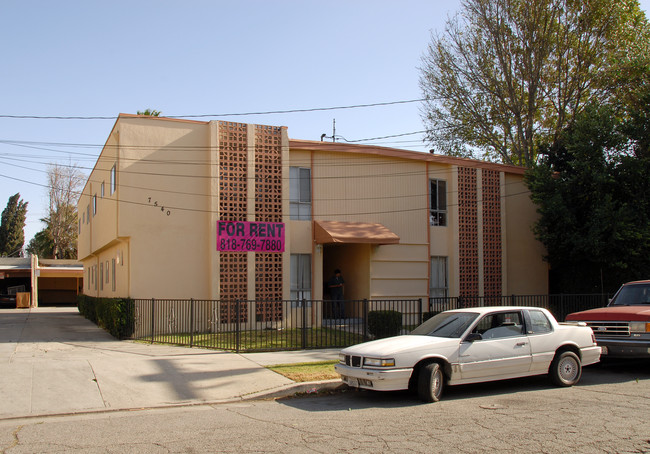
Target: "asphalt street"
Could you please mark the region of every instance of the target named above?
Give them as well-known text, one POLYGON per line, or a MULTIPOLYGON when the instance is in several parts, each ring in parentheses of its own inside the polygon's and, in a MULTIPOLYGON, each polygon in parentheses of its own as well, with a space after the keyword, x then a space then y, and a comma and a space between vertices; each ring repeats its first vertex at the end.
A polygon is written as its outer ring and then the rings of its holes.
POLYGON ((426 405, 405 392, 346 391, 323 396, 315 395, 281 399, 104 413, 0 421, 0 451, 7 454, 75 452, 92 453, 271 452, 276 453, 329 452, 506 453, 650 453, 650 364, 627 363, 586 367, 580 384, 571 388, 557 388, 549 385, 545 377, 538 377, 448 388, 440 402, 426 405))

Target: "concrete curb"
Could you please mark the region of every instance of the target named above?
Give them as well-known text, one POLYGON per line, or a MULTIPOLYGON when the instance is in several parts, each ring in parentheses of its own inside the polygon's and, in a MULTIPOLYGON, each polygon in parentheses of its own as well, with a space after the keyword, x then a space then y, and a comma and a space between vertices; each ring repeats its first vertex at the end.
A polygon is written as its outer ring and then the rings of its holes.
POLYGON ((221 405, 225 404, 241 402, 250 402, 264 400, 271 400, 290 397, 300 394, 315 394, 326 391, 334 391, 340 389, 347 388, 347 385, 339 379, 333 379, 331 380, 308 382, 298 382, 286 385, 278 388, 261 391, 238 397, 229 398, 215 401, 202 401, 160 405, 139 407, 111 408, 95 409, 67 412, 32 414, 20 415, 5 417, 0 417, 0 421, 25 420, 44 418, 86 415, 125 412, 160 410, 172 408, 181 408, 201 406, 221 405))
POLYGON ((242 397, 241 400, 247 401, 256 400, 275 399, 293 396, 297 394, 312 394, 324 391, 332 391, 348 386, 339 379, 328 380, 311 382, 300 382, 294 383, 275 389, 253 393, 242 397))

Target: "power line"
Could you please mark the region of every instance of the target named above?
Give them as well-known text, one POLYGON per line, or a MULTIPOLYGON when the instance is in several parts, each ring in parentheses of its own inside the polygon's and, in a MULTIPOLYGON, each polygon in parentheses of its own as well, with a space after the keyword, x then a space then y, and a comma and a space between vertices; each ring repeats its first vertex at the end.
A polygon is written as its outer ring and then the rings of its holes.
POLYGON ((402 137, 405 136, 426 133, 427 131, 425 130, 420 130, 422 131, 417 131, 413 132, 405 133, 390 135, 379 137, 362 139, 352 140, 348 140, 340 136, 337 136, 337 138, 342 138, 345 142, 352 143, 364 142, 369 141, 380 140, 390 138, 402 137))
MULTIPOLYGON (((421 169, 400 171, 395 170, 396 162, 388 162, 376 161, 374 165, 384 165, 389 166, 388 172, 382 173, 350 175, 330 175, 316 176, 312 174, 311 179, 314 181, 321 181, 350 179, 367 179, 386 178, 409 177, 416 177, 428 175, 442 175, 448 172, 447 168, 426 171, 421 169)), ((206 180, 218 180, 228 178, 221 174, 217 175, 205 175, 139 171, 122 169, 119 173, 130 175, 151 176, 167 178, 184 178, 206 180)), ((153 161, 146 164, 175 165, 179 164, 205 166, 205 163, 199 162, 188 162, 176 161, 172 162, 164 161, 153 161)), ((0 161, 4 164, 12 166, 42 173, 47 173, 46 170, 32 168, 21 166, 0 157, 0 161)), ((353 161, 333 164, 321 164, 330 167, 360 165, 369 166, 362 162, 356 163, 353 161)), ((82 170, 93 170, 94 168, 75 165, 57 164, 62 167, 73 167, 82 170)), ((22 160, 18 158, 12 158, 12 161, 31 162, 37 164, 47 165, 49 163, 22 160)), ((258 175, 247 175, 244 180, 254 182, 258 177, 258 175)), ((283 176, 281 180, 293 180, 288 176, 283 176)), ((142 160, 133 159, 136 164, 142 160)), ((87 180, 98 184, 100 181, 87 180)), ((407 165, 411 164, 409 161, 402 164, 407 165)), ((106 172, 110 169, 100 169, 106 172)))
MULTIPOLYGON (((176 118, 180 119, 187 118, 229 117, 242 116, 284 114, 313 112, 375 107, 421 102, 425 99, 416 99, 412 100, 406 100, 341 106, 312 108, 277 110, 267 111, 205 114, 175 115, 166 115, 160 118, 176 118)), ((114 120, 118 118, 117 116, 49 116, 27 115, 16 115, 0 114, 0 118, 21 119, 62 120, 114 120)))
MULTIPOLYGON (((361 212, 354 212, 353 215, 375 215, 404 213, 418 211, 431 211, 427 202, 427 206, 401 209, 361 212)), ((171 206, 164 203, 164 207, 168 210, 203 213, 210 214, 218 214, 220 211, 184 207, 171 206)), ((131 205, 161 208, 161 205, 155 206, 150 203, 105 197, 100 200, 124 203, 131 205)), ((193 195, 213 198, 217 196, 213 195, 200 194, 142 188, 122 185, 117 185, 120 187, 127 187, 133 189, 141 189, 174 194, 179 195, 193 195)), ((367 200, 382 199, 387 199, 387 197, 373 197, 369 198, 361 198, 341 199, 337 198, 323 199, 314 199, 314 202, 324 202, 339 201, 343 202, 356 201, 362 202, 367 200)), ((1 177, 30 184, 49 189, 49 186, 18 178, 0 174, 1 177)), ((430 194, 412 194, 403 196, 394 196, 389 198, 396 199, 412 198, 415 197, 428 199, 430 194)), ((525 190, 520 192, 501 195, 500 200, 516 196, 530 194, 530 190, 525 190)), ((348 216, 353 213, 327 213, 327 217, 336 216, 348 216)), ((461 204, 448 204, 447 208, 459 207, 461 204)), ((484 200, 477 200, 477 203, 482 203, 484 200)), ((76 192, 81 196, 82 192, 76 192)), ((91 193, 87 197, 92 198, 91 193)))
MULTIPOLYGON (((0 139, 0 144, 10 145, 28 148, 47 150, 51 151, 90 156, 96 156, 92 154, 77 152, 57 150, 49 148, 40 148, 45 146, 50 147, 92 148, 102 148, 149 149, 159 149, 163 147, 152 145, 127 145, 123 144, 117 145, 107 144, 103 145, 99 144, 84 144, 76 143, 54 142, 25 141, 5 139, 0 139)), ((344 142, 355 143, 368 142, 390 138, 402 137, 411 135, 422 134, 426 132, 425 130, 418 131, 375 137, 350 140, 343 138, 344 142)), ((171 149, 180 151, 193 150, 210 150, 217 147, 197 146, 183 146, 179 147, 164 147, 166 149, 171 149)), ((401 143, 421 143, 418 141, 404 141, 401 143)))

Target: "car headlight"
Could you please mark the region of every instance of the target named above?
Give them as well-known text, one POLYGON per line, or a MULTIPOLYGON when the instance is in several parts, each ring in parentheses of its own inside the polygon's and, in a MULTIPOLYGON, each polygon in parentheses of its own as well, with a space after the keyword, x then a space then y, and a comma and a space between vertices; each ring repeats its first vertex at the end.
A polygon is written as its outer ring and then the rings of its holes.
POLYGON ((383 367, 391 367, 395 366, 395 360, 392 358, 380 358, 364 357, 364 366, 383 367))
POLYGON ((342 353, 339 353, 339 363, 344 364, 346 363, 346 355, 342 353))
POLYGON ((630 322, 629 325, 630 332, 636 332, 645 333, 650 332, 650 323, 642 322, 630 322))

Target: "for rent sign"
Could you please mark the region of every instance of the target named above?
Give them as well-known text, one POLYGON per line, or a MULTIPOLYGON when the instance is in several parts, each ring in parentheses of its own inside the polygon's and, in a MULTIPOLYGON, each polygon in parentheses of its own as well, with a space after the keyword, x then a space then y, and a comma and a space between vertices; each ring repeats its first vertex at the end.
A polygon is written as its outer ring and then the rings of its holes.
POLYGON ((249 252, 247 251, 260 252, 284 252, 285 242, 285 223, 257 222, 217 221, 217 250, 223 252, 228 251, 249 252))

